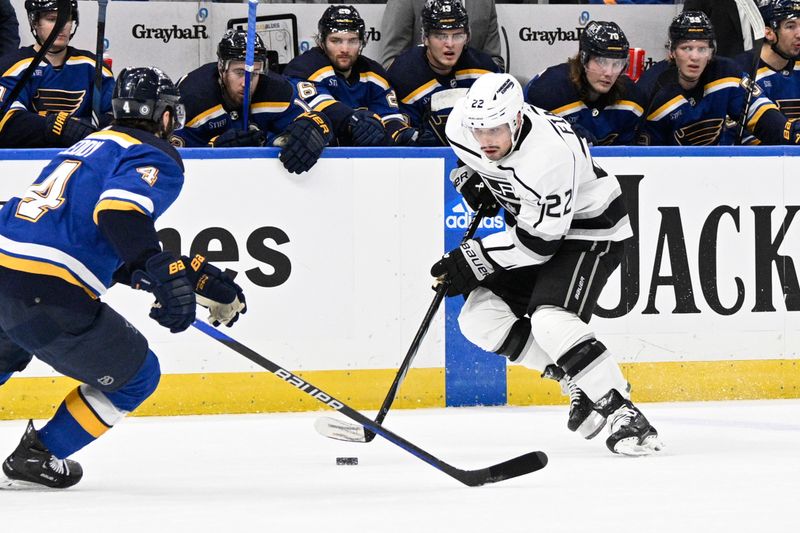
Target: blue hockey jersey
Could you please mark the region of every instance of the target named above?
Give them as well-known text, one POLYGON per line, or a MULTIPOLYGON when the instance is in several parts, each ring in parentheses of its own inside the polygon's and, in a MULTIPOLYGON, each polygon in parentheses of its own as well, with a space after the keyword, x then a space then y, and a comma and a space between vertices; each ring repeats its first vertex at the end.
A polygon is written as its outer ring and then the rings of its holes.
POLYGON ((399 110, 396 93, 387 80, 388 76, 382 66, 375 61, 362 55, 357 58, 348 79, 335 71, 328 57, 320 47, 314 47, 291 61, 283 71, 284 75, 298 81, 308 81, 326 90, 338 101, 354 109, 368 109, 380 116, 389 133, 404 126, 404 118, 399 110))
POLYGON ((570 64, 564 63, 549 68, 532 79, 525 88, 526 101, 535 106, 546 110, 565 119, 572 125, 577 125, 595 137, 597 145, 627 145, 635 143, 636 129, 643 112, 636 85, 623 73, 619 79, 625 88, 623 97, 613 102, 606 102, 602 95, 595 103, 582 99, 577 89, 570 79, 570 64))
POLYGON ((389 82, 396 90, 402 112, 411 126, 420 129, 420 139, 430 139, 429 144, 436 146, 447 146, 445 127, 450 111, 457 100, 466 94, 467 89, 472 86, 476 78, 486 73, 499 71, 498 67, 489 55, 466 46, 462 54, 450 73, 446 75, 441 75, 432 70, 426 56, 427 46, 416 46, 406 50, 396 58, 388 70, 389 82))
MULTIPOLYGON (((41 63, 0 122, 0 146, 33 148, 46 146, 44 131, 44 115, 49 112, 67 111, 76 118, 91 119, 95 70, 95 54, 68 46, 65 63, 60 67, 53 67, 45 58, 41 63)), ((0 103, 10 94, 25 70, 32 62, 36 53, 32 45, 0 57, 0 103)), ((112 73, 107 67, 103 66, 101 113, 110 113, 114 81, 112 73)))
MULTIPOLYGON (((224 102, 216 62, 206 64, 191 72, 179 80, 178 85, 186 110, 186 122, 183 128, 174 132, 171 140, 176 146, 197 147, 208 146, 218 136, 230 129, 243 129, 243 119, 240 109, 229 109, 224 102)), ((249 121, 265 132, 268 145, 293 121, 301 114, 310 110, 321 111, 337 103, 330 94, 322 94, 309 82, 293 83, 287 78, 268 70, 260 76, 260 80, 250 101, 249 121)))
MULTIPOLYGON (((739 120, 743 110, 746 93, 742 85, 743 72, 732 59, 716 56, 707 66, 695 88, 686 91, 678 84, 678 68, 669 61, 662 61, 644 72, 638 83, 639 88, 645 99, 645 118, 641 127, 638 143, 648 145, 720 145, 726 122, 739 120)), ((770 144, 784 144, 783 130, 786 120, 773 102, 763 95, 753 100, 746 118, 746 128, 764 142, 770 144)))
POLYGON ((123 264, 110 243, 102 234, 97 225, 97 214, 104 210, 136 211, 156 219, 176 200, 183 185, 183 164, 177 151, 167 142, 141 130, 113 126, 90 135, 57 155, 44 169, 28 189, 7 202, 0 212, 0 265, 9 269, 55 277, 82 288, 92 297, 99 297, 112 283, 112 275, 123 264))

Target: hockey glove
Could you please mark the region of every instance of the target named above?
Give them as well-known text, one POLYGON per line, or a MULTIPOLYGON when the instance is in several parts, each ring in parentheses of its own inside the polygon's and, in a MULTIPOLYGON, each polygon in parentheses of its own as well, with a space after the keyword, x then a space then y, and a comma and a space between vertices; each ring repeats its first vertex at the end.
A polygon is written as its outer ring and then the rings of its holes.
POLYGON ((152 307, 149 316, 174 333, 183 331, 189 327, 195 318, 196 301, 192 285, 187 275, 186 267, 182 261, 176 258, 169 252, 161 252, 149 258, 145 265, 145 270, 135 270, 131 277, 131 286, 136 289, 145 290, 154 294, 156 301, 152 307))
POLYGON ((349 117, 349 128, 351 140, 354 146, 377 146, 385 144, 386 134, 383 124, 378 115, 368 110, 357 110, 349 117))
POLYGON ((494 267, 487 258, 480 242, 474 239, 470 239, 465 241, 457 248, 444 255, 441 259, 431 267, 431 274, 441 282, 448 283, 447 296, 466 295, 476 288, 488 276, 494 272, 494 267))
POLYGON ((458 192, 462 195, 464 199, 473 211, 478 211, 480 207, 483 207, 483 215, 487 217, 492 217, 498 214, 500 207, 496 199, 478 173, 466 165, 453 169, 450 174, 450 179, 458 192))
POLYGON ((391 138, 394 144, 398 146, 415 146, 419 133, 417 129, 405 126, 400 129, 392 133, 391 138))
POLYGON ((791 119, 786 122, 784 127, 783 136, 784 140, 787 144, 794 145, 800 144, 800 120, 796 119, 791 119))
POLYGON ((266 138, 264 132, 254 125, 250 125, 248 130, 244 131, 239 129, 230 129, 217 137, 211 141, 211 145, 216 148, 231 147, 259 147, 264 145, 266 138))
POLYGON ((326 119, 320 114, 313 112, 307 112, 297 117, 275 141, 275 145, 283 148, 280 154, 279 158, 288 172, 299 174, 312 168, 321 155, 324 148, 332 137, 331 127, 326 119))
POLYGON ((236 322, 240 314, 244 314, 247 310, 245 298, 242 289, 228 274, 211 264, 201 255, 197 254, 191 259, 183 255, 182 260, 188 266, 187 274, 193 285, 196 295, 197 303, 209 309, 209 322, 216 327, 223 324, 229 327, 236 322))
POLYGON ((92 125, 75 118, 71 117, 69 113, 63 111, 55 113, 48 113, 45 117, 45 139, 48 144, 57 147, 69 147, 97 130, 92 125))

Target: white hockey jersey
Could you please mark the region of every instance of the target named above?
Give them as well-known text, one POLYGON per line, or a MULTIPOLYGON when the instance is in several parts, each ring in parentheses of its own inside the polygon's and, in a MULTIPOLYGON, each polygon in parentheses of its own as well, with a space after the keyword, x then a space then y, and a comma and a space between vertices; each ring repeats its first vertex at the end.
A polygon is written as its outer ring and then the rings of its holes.
POLYGON ((574 134, 568 122, 541 109, 524 104, 522 132, 510 155, 495 163, 483 156, 479 144, 467 128, 462 127, 462 109, 459 103, 451 113, 446 126, 448 140, 459 159, 478 173, 500 203, 515 220, 502 231, 480 239, 482 246, 489 259, 501 268, 508 269, 541 264, 549 260, 557 251, 564 239, 596 241, 621 241, 633 235, 626 209, 622 200, 620 186, 615 176, 609 175, 594 163, 585 142, 574 134))

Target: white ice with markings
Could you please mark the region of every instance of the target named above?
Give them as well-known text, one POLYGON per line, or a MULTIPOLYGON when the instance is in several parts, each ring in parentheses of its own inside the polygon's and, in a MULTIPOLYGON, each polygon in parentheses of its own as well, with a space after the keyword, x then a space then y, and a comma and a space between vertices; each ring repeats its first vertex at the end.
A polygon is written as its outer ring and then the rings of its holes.
MULTIPOLYGON (((321 438, 314 429, 315 413, 128 419, 74 457, 82 463, 86 475, 77 486, 62 492, 0 491, 0 531, 35 533, 86 531, 141 532, 181 531, 190 532, 290 531, 403 533, 416 532, 489 533, 581 532, 608 533, 796 531, 800 520, 797 505, 800 489, 800 400, 659 404, 640 405, 662 436, 668 448, 658 456, 639 458, 611 456, 600 437, 588 443, 566 429, 566 407, 501 407, 391 411, 385 423, 390 429, 458 468, 481 468, 532 450, 547 451, 551 463, 542 471, 480 488, 468 488, 379 437, 369 444, 347 443, 321 438), (335 466, 338 456, 358 457, 359 466, 335 466)), ((5 455, 14 449, 23 431, 24 421, 0 421, 0 452, 5 455)))

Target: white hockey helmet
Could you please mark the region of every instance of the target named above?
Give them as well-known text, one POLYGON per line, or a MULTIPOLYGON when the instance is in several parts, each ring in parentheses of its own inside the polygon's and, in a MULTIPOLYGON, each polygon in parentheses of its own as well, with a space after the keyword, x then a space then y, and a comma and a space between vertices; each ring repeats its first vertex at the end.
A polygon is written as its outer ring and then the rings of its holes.
POLYGON ((491 128, 504 124, 508 124, 515 142, 520 130, 521 112, 525 103, 521 84, 510 74, 488 73, 479 77, 470 88, 462 102, 463 110, 462 126, 472 129, 479 128, 491 128))

